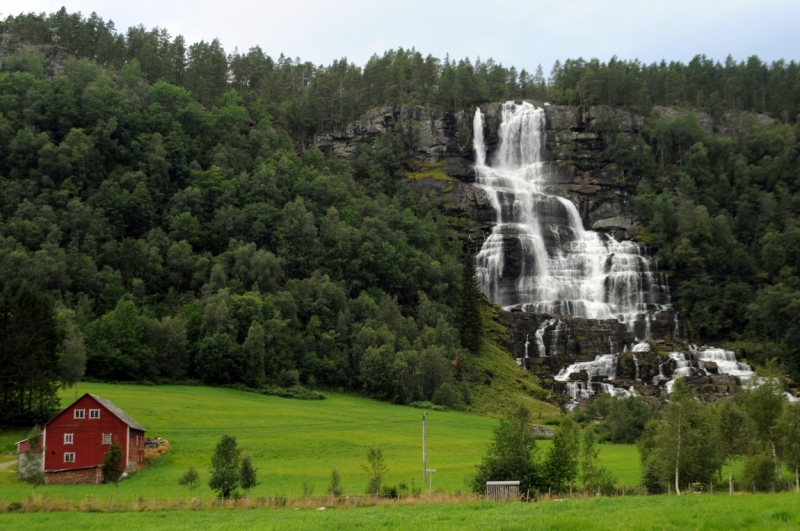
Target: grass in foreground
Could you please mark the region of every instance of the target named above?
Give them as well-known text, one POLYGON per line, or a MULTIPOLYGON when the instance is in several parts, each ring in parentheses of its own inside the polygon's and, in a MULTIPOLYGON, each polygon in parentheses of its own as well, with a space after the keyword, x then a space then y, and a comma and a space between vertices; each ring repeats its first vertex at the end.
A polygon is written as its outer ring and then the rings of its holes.
POLYGON ((164 530, 203 529, 225 530, 236 529, 291 530, 295 529, 358 530, 392 530, 396 529, 437 530, 483 530, 487 529, 514 530, 544 529, 555 530, 697 530, 749 530, 775 530, 800 529, 800 494, 786 494, 668 496, 609 498, 506 504, 488 503, 403 505, 341 510, 248 510, 188 511, 125 513, 56 513, 0 514, 0 526, 6 529, 25 529, 31 531, 42 529, 82 529, 139 528, 164 530))
MULTIPOLYGON (((138 497, 168 499, 185 498, 189 492, 176 482, 189 466, 196 466, 201 474, 201 486, 194 496, 210 497, 207 468, 215 445, 224 432, 237 436, 240 447, 253 454, 261 484, 253 490, 253 496, 302 496, 304 482, 317 495, 325 494, 332 467, 338 467, 346 493, 364 492, 368 475, 362 468, 367 448, 372 444, 381 445, 389 470, 386 481, 389 485, 421 483, 421 410, 378 402, 354 396, 331 394, 323 401, 300 401, 225 389, 181 386, 154 386, 81 384, 81 392, 91 392, 110 399, 148 429, 148 436, 168 438, 173 449, 152 466, 120 482, 120 492, 123 502, 138 497)), ((497 421, 491 418, 456 412, 429 412, 428 433, 429 466, 438 470, 434 477, 434 490, 460 491, 483 455, 497 421)), ((639 480, 638 455, 635 447, 602 445, 601 458, 621 482, 633 485, 639 480)), ((66 498, 80 500, 90 495, 108 499, 115 489, 112 485, 47 485, 38 488, 36 493, 54 499, 66 498)), ((12 470, 0 470, 0 499, 10 501, 30 496, 30 487, 19 481, 12 470)), ((64 405, 71 402, 73 395, 68 391, 61 397, 64 405)), ((542 452, 550 442, 540 442, 542 452)), ((9 434, 13 439, 21 434, 9 434)))

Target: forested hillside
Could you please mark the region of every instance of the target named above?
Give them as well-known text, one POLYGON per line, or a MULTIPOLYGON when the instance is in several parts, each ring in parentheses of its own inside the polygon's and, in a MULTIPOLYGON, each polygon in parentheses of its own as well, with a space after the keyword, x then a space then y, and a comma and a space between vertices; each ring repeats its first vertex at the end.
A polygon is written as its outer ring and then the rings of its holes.
MULTIPOLYGON (((777 121, 764 125, 753 120, 740 135, 722 139, 702 129, 692 113, 675 119, 651 117, 637 137, 619 133, 610 125, 602 131, 607 153, 623 170, 627 182, 638 187, 637 212, 645 227, 638 236, 655 250, 662 267, 681 281, 675 297, 697 341, 737 342, 741 350, 759 362, 775 356, 793 375, 800 375, 800 176, 797 115, 800 111, 800 67, 796 62, 765 64, 756 58, 719 64, 700 56, 688 64, 572 60, 555 66, 549 78, 486 61, 437 59, 412 50, 392 50, 360 67, 342 60, 323 67, 281 56, 275 60, 258 48, 228 55, 218 41, 189 44, 164 30, 133 27, 123 33, 93 14, 88 18, 62 11, 54 14, 8 17, 0 85, 0 284, 4 287, 3 342, 21 341, 12 314, 42 292, 55 307, 55 321, 41 326, 43 335, 58 334, 59 355, 86 350, 86 375, 103 380, 165 381, 192 378, 208 384, 303 384, 362 391, 379 398, 407 402, 431 399, 468 400, 463 383, 473 376, 470 350, 476 350, 476 296, 459 234, 449 232, 437 201, 401 177, 416 148, 404 134, 386 135, 361 148, 353 164, 327 158, 310 146, 312 135, 348 121, 377 104, 396 103, 460 110, 488 101, 529 98, 567 104, 627 106, 648 117, 653 104, 704 108, 718 121, 727 110, 767 112, 777 121)), ((32 408, 52 391, 27 376, 36 365, 4 348, 0 354, 0 416, 32 408)))

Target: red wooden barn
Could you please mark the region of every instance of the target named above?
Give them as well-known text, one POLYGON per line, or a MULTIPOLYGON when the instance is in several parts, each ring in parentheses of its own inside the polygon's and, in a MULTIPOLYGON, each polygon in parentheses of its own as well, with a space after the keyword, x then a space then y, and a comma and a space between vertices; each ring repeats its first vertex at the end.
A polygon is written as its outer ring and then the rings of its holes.
MULTIPOLYGON (((57 484, 97 483, 102 482, 101 467, 104 455, 114 441, 121 445, 128 471, 144 462, 145 428, 111 402, 100 397, 87 393, 48 422, 43 429, 44 462, 45 484, 57 484)), ((27 447, 27 440, 17 443, 19 453, 24 452, 27 447)))

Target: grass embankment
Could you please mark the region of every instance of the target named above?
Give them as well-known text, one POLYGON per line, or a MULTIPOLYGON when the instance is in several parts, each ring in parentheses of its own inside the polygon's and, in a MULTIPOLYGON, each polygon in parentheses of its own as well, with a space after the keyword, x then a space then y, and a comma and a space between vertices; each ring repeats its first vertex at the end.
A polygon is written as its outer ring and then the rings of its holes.
POLYGON ((225 530, 230 529, 278 529, 375 530, 414 529, 422 531, 501 529, 506 531, 536 529, 563 530, 694 530, 698 529, 709 530, 775 530, 800 529, 800 496, 788 493, 771 495, 715 495, 606 498, 511 504, 483 503, 385 506, 374 508, 317 511, 311 510, 266 509, 214 511, 190 511, 107 513, 58 513, 0 514, 0 526, 9 529, 80 529, 139 528, 166 530, 191 529, 225 530))
POLYGON ((523 404, 532 412, 535 423, 560 416, 560 411, 556 406, 542 401, 549 398, 550 393, 540 387, 538 380, 528 373, 521 371, 509 353, 499 346, 508 340, 506 328, 496 321, 499 308, 487 302, 482 308, 485 336, 481 351, 475 358, 475 366, 484 379, 471 386, 473 409, 484 414, 504 413, 519 404, 523 404))
MULTIPOLYGON (((329 394, 326 401, 303 401, 253 394, 234 390, 183 386, 153 386, 81 384, 81 392, 91 392, 111 400, 145 426, 150 437, 162 437, 170 441, 172 450, 153 465, 120 482, 120 495, 124 501, 139 497, 167 499, 188 496, 188 491, 178 485, 177 480, 189 466, 196 466, 201 473, 202 485, 195 495, 205 497, 213 495, 207 486, 209 462, 214 446, 224 432, 237 436, 240 446, 253 455, 261 483, 253 491, 253 496, 303 494, 303 483, 313 485, 316 496, 325 493, 332 467, 339 468, 346 493, 364 492, 368 475, 362 468, 367 448, 372 444, 381 445, 389 470, 385 481, 390 485, 419 483, 421 478, 421 410, 347 395, 329 394)), ((438 470, 434 478, 434 490, 460 491, 483 455, 497 420, 472 414, 434 411, 428 414, 428 465, 438 470)), ((600 458, 623 483, 630 485, 639 482, 638 455, 634 447, 603 445, 600 458)), ((80 500, 91 494, 106 499, 115 489, 110 485, 48 485, 37 488, 37 493, 47 497, 80 500)), ((0 500, 9 501, 30 496, 31 490, 9 470, 0 472, 0 500)), ((74 396, 68 391, 62 395, 62 405, 70 404, 74 396)), ((4 434, 4 440, 21 438, 22 433, 4 434)), ((539 447, 546 448, 550 442, 542 441, 539 447)))

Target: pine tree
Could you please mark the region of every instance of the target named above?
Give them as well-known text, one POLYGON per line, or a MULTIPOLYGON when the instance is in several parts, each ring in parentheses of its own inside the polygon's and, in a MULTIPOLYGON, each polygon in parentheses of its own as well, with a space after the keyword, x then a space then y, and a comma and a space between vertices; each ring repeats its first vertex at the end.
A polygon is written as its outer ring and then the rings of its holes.
POLYGON ((476 354, 480 349, 484 333, 481 311, 482 294, 477 279, 474 258, 470 253, 466 253, 463 262, 461 299, 458 320, 458 324, 462 346, 476 354))

